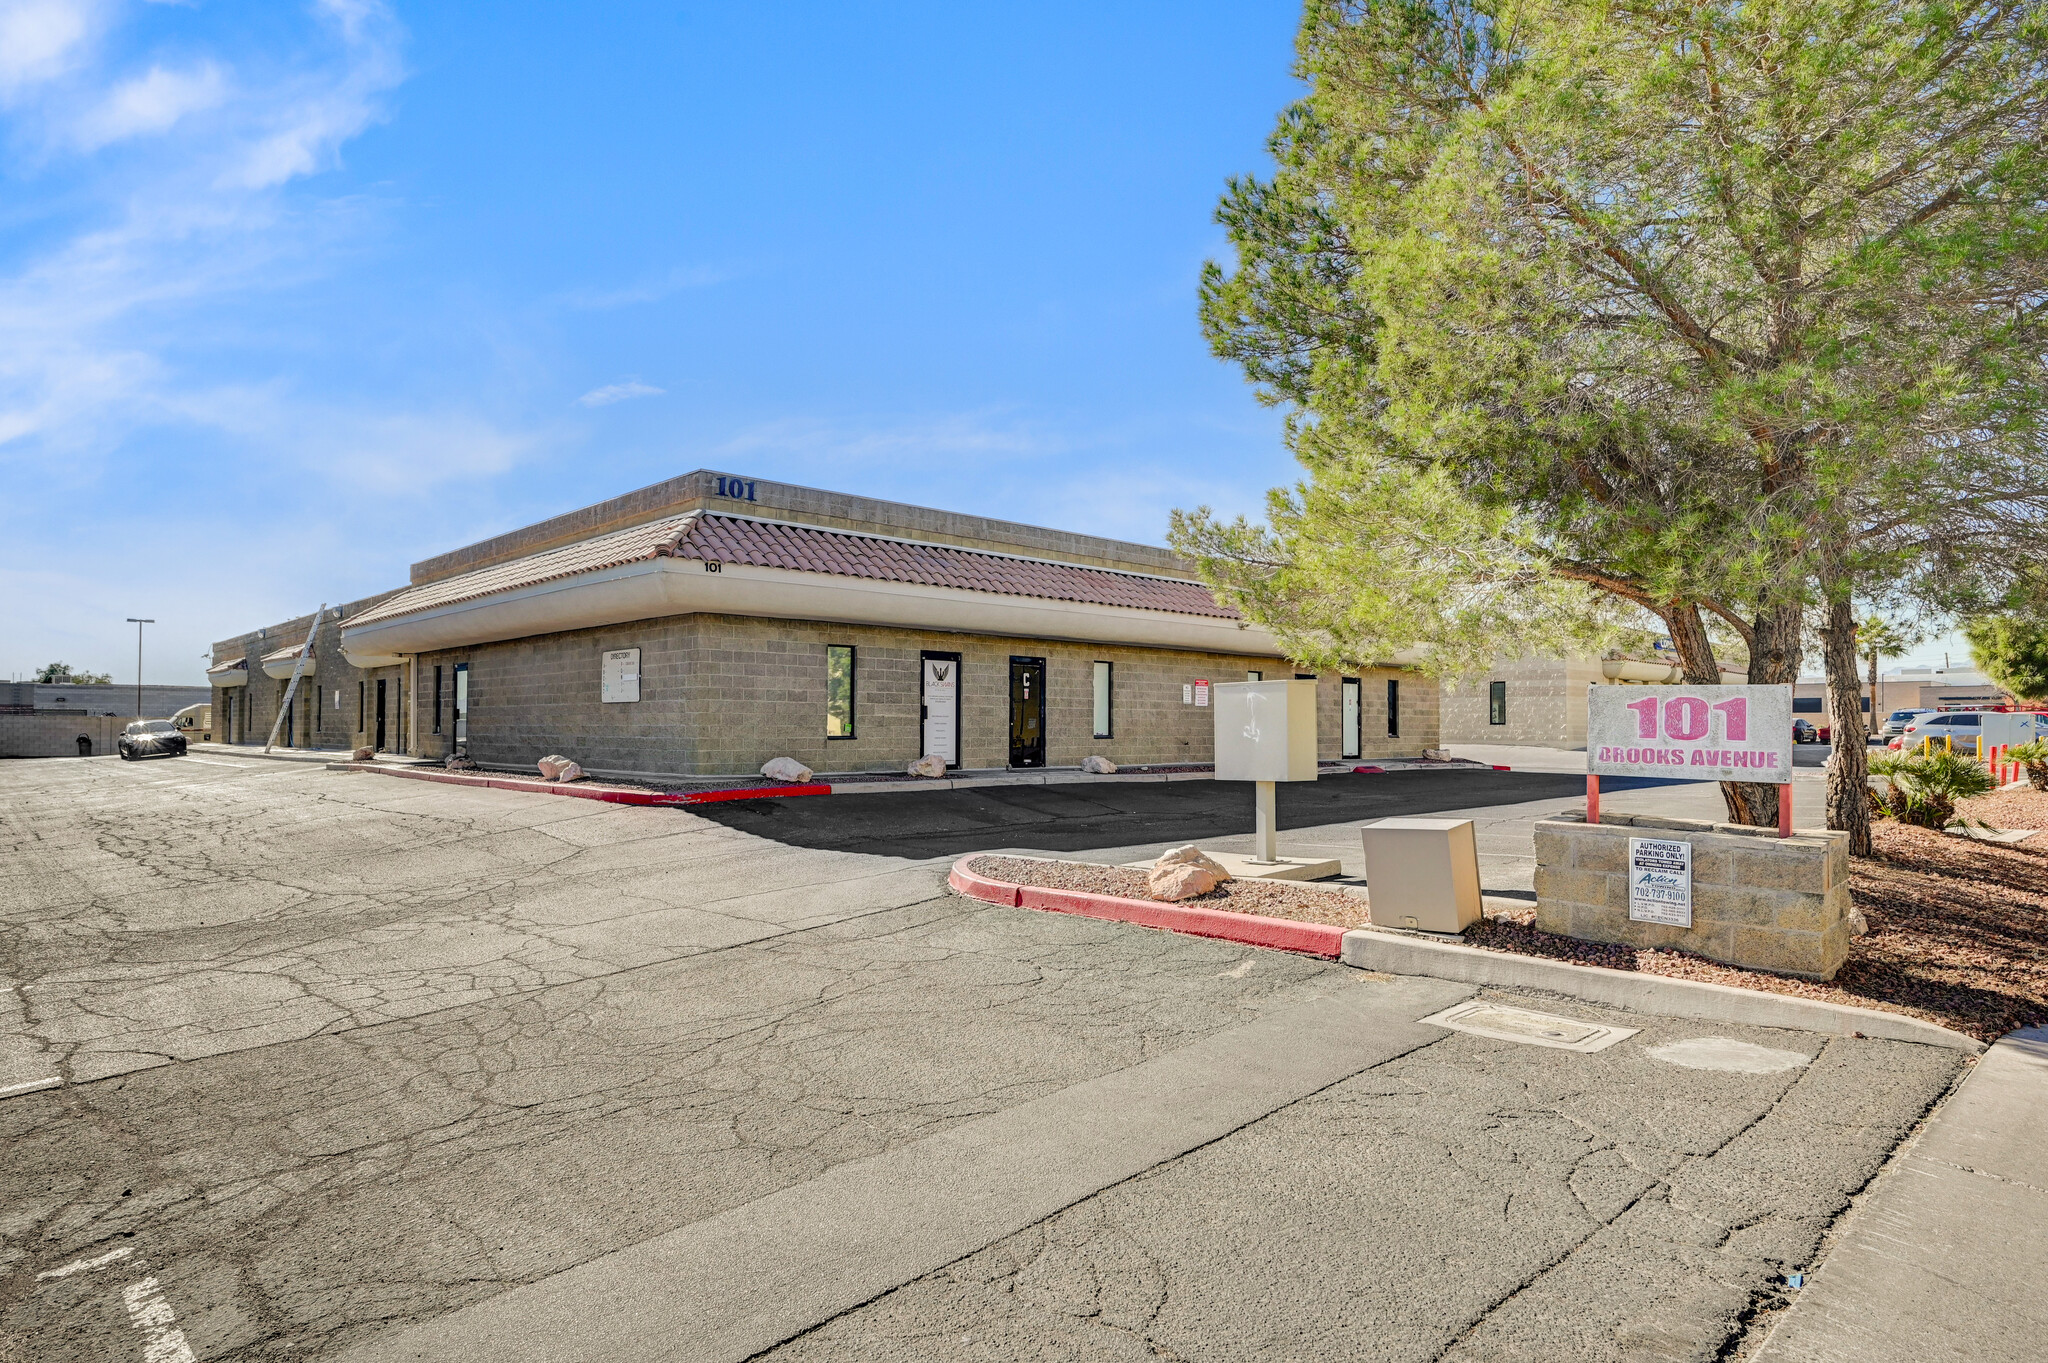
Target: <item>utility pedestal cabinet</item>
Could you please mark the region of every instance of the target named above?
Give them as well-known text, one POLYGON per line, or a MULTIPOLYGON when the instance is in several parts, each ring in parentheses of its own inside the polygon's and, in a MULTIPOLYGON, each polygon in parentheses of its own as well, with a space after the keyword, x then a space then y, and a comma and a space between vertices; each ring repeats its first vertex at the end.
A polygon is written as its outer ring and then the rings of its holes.
POLYGON ((1316 880, 1341 873, 1340 861, 1281 858, 1277 852, 1276 782, 1316 781, 1318 772, 1316 716, 1317 684, 1311 680, 1276 680, 1218 684, 1212 688, 1215 734, 1216 780, 1252 781, 1255 785, 1255 833, 1253 854, 1247 858, 1224 853, 1216 857, 1235 877, 1316 880))

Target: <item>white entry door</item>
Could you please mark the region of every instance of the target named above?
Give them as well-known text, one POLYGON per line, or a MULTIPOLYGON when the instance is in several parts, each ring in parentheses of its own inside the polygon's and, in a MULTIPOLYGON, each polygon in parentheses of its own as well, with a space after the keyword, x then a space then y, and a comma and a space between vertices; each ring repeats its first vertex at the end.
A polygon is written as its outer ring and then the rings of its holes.
POLYGON ((921 660, 922 755, 938 755, 950 766, 960 765, 959 726, 959 688, 960 656, 955 654, 924 653, 921 660))

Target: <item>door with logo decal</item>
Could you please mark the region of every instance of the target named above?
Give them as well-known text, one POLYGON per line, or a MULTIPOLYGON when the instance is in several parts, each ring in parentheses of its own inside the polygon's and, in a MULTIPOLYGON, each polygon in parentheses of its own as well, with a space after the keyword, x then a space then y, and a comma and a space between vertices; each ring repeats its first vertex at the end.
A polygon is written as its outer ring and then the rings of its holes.
POLYGON ((1040 658, 1012 657, 1010 669, 1010 742, 1009 765, 1013 767, 1045 767, 1046 761, 1045 659, 1040 658))
POLYGON ((960 684, 961 654, 926 651, 921 654, 921 698, 922 756, 940 756, 951 768, 960 766, 960 684))

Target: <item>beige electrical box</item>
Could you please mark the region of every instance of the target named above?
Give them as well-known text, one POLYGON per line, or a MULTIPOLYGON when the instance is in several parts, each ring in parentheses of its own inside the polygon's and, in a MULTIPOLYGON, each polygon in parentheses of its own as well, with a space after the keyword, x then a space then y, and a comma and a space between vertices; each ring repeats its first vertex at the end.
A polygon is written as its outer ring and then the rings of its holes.
POLYGON ((1276 680, 1218 684, 1212 687, 1215 735, 1215 780, 1270 782, 1312 781, 1317 779, 1316 682, 1309 680, 1276 680))
POLYGON ((1371 922, 1378 926, 1458 934, 1483 916, 1474 824, 1466 819, 1386 818, 1361 827, 1371 922))

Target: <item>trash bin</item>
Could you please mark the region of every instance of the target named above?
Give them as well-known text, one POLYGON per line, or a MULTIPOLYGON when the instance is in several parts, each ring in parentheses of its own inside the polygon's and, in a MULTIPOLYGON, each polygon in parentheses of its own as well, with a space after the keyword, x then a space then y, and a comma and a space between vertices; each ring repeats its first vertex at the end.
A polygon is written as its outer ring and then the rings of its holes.
POLYGON ((85 734, 79 734, 76 740, 78 755, 82 757, 89 757, 93 755, 93 742, 90 736, 85 734))
POLYGON ((1459 934, 1483 916, 1474 824, 1466 819, 1386 818, 1361 828, 1371 921, 1377 926, 1459 934))

